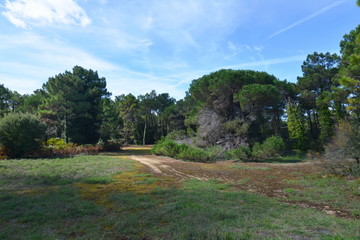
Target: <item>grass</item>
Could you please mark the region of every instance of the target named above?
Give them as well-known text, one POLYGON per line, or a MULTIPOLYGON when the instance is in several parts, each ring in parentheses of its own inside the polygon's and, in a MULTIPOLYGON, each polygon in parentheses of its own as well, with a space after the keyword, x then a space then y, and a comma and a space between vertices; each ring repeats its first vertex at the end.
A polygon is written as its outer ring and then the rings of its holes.
POLYGON ((119 209, 117 214, 111 218, 110 224, 112 231, 116 232, 116 237, 123 239, 356 239, 360 236, 358 230, 360 223, 355 220, 344 220, 321 213, 315 210, 303 209, 279 203, 276 200, 257 195, 244 192, 234 191, 227 185, 216 180, 204 181, 192 179, 184 182, 183 189, 167 189, 159 188, 148 194, 137 194, 130 192, 113 193, 110 197, 114 208, 119 209))
MULTIPOLYGON (((58 162, 54 159, 1 161, 0 219, 0 239, 145 239, 314 239, 332 240, 339 239, 360 239, 360 221, 352 219, 343 219, 328 215, 313 209, 305 209, 281 203, 275 199, 237 190, 218 180, 201 181, 196 179, 189 179, 180 184, 142 172, 138 165, 124 157, 102 156, 82 156, 58 162), (14 191, 23 186, 38 190, 33 193, 14 191), (39 175, 53 177, 49 184, 44 184, 44 178, 36 179, 39 175), (59 179, 67 179, 70 184, 62 184, 59 179), (39 190, 39 186, 47 188, 43 191, 39 190), (59 173, 55 170, 59 166, 59 173), (92 179, 89 183, 85 182, 92 179)), ((320 188, 329 183, 314 179, 306 179, 304 183, 320 188)), ((356 188, 349 186, 347 191, 355 191, 351 194, 357 194, 356 188)), ((289 194, 293 194, 294 190, 289 188, 289 194)))
POLYGON ((104 156, 100 155, 83 155, 71 158, 51 159, 31 159, 9 160, 4 160, 0 161, 0 189, 15 189, 42 186, 51 186, 71 184, 71 183, 84 181, 97 182, 95 181, 105 182, 110 180, 112 175, 125 170, 130 170, 134 168, 134 162, 130 160, 126 160, 115 157, 104 156))
POLYGON ((355 179, 352 180, 336 176, 328 175, 330 176, 313 175, 311 176, 304 177, 298 180, 293 180, 288 183, 298 184, 302 186, 302 189, 286 189, 287 197, 293 200, 300 201, 304 201, 317 204, 328 205, 332 206, 339 209, 344 209, 352 214, 353 217, 360 217, 360 205, 359 201, 360 197, 360 179, 355 180, 355 179))
POLYGON ((83 181, 84 183, 91 184, 107 184, 112 182, 116 182, 115 181, 113 178, 109 177, 90 177, 92 178, 88 178, 83 181))
POLYGON ((228 167, 234 169, 249 170, 270 170, 270 168, 266 167, 255 167, 244 165, 239 164, 235 164, 228 167))
POLYGON ((280 156, 276 158, 262 159, 264 160, 258 160, 255 162, 268 163, 295 163, 304 162, 306 160, 305 156, 280 156))

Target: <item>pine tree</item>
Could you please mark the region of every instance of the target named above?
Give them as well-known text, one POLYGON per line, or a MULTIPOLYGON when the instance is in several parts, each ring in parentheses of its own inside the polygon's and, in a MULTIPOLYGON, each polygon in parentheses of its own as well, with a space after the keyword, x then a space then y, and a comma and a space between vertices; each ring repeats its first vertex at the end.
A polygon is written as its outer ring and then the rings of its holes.
POLYGON ((288 101, 286 105, 287 115, 287 122, 289 134, 290 139, 292 140, 294 145, 295 149, 304 150, 308 149, 307 148, 307 136, 302 114, 301 113, 298 105, 289 101, 288 101))

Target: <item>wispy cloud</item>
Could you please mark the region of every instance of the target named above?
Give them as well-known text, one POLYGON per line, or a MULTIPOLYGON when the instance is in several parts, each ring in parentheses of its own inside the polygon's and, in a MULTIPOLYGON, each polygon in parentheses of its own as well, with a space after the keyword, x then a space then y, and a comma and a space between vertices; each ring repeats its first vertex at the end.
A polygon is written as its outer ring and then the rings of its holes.
POLYGON ((179 86, 183 84, 190 83, 190 82, 198 77, 201 77, 202 75, 211 73, 220 69, 254 69, 263 67, 267 67, 273 65, 286 63, 299 61, 303 61, 306 57, 306 55, 295 55, 297 56, 293 56, 281 58, 276 58, 249 62, 232 65, 222 66, 217 67, 219 68, 210 69, 206 70, 189 72, 185 74, 184 75, 175 76, 173 77, 179 78, 179 76, 181 76, 182 80, 178 82, 176 86, 179 86))
POLYGON ((320 15, 329 10, 342 4, 346 2, 348 0, 338 0, 327 6, 321 9, 306 17, 301 19, 290 25, 277 31, 274 33, 268 36, 268 39, 270 39, 293 28, 311 19, 320 15))
POLYGON ((297 56, 293 56, 281 58, 276 58, 263 60, 250 62, 227 66, 223 67, 224 68, 240 69, 257 67, 274 65, 277 64, 285 63, 297 61, 303 61, 306 57, 306 55, 295 55, 297 56))
POLYGON ((23 28, 28 28, 34 25, 62 24, 74 24, 78 25, 85 26, 91 23, 91 21, 84 10, 73 0, 63 0, 59 1, 49 0, 6 0, 4 7, 6 10, 2 14, 13 24, 18 27, 23 28))

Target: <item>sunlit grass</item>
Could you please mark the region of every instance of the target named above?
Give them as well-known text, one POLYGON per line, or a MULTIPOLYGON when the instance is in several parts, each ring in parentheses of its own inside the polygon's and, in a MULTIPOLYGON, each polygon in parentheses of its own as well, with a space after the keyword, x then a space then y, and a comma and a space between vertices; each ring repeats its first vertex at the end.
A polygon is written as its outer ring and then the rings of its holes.
POLYGON ((115 174, 125 170, 134 169, 134 161, 107 156, 97 155, 84 155, 71 158, 49 159, 31 159, 9 160, 4 160, 0 162, 0 189, 6 190, 13 189, 17 189, 27 187, 48 186, 63 185, 70 184, 75 182, 84 181, 94 178, 110 177, 115 174))
MULTIPOLYGON (((305 209, 281 203, 274 199, 234 189, 229 185, 218 180, 201 181, 196 179, 188 179, 181 184, 172 179, 155 176, 142 171, 142 166, 123 157, 107 156, 83 156, 70 159, 53 159, 2 161, 0 171, 7 174, 1 175, 2 190, 0 192, 0 239, 152 239, 293 239, 360 239, 360 221, 353 219, 341 219, 313 209, 305 209), (49 184, 45 184, 42 177, 40 182, 36 177, 41 173, 45 176, 50 176, 49 184), (22 186, 37 190, 32 192, 24 191, 13 191, 22 186), (59 179, 69 180, 68 184, 60 183, 59 179), (25 173, 21 177, 18 173, 25 173), (56 171, 57 166, 61 171, 56 171), (14 177, 18 174, 19 178, 14 177)), ((333 182, 310 178, 304 182, 316 188, 323 188, 327 185, 337 185, 333 182)), ((353 195, 358 193, 352 184, 346 191, 354 190, 353 195)), ((285 191, 292 195, 297 189, 289 189, 285 191)), ((250 180, 244 178, 241 184, 248 184, 250 180)))
POLYGON ((360 179, 346 179, 341 177, 335 176, 329 176, 314 175, 310 176, 304 177, 298 180, 287 181, 294 184, 299 184, 304 187, 300 189, 286 189, 283 191, 287 193, 287 197, 293 200, 300 201, 304 201, 312 203, 332 206, 335 208, 344 209, 349 212, 355 217, 360 217, 360 179))

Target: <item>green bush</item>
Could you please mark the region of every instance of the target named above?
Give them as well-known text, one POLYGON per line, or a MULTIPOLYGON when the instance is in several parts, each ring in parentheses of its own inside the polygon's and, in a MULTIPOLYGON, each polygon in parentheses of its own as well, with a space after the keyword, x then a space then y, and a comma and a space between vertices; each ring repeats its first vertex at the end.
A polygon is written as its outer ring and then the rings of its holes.
POLYGON ((157 155, 161 155, 165 156, 174 157, 180 152, 180 145, 171 140, 165 139, 161 139, 163 140, 158 141, 151 150, 153 154, 157 155))
POLYGON ((183 144, 181 144, 182 146, 180 153, 176 155, 176 158, 192 161, 199 162, 209 162, 214 160, 215 159, 211 159, 211 157, 209 153, 204 150, 200 148, 196 148, 183 144))
POLYGON ((231 150, 226 153, 226 155, 228 159, 234 159, 242 161, 247 161, 251 160, 251 149, 249 147, 245 146, 239 146, 238 148, 231 150))
POLYGON ((0 120, 0 145, 4 146, 7 153, 10 157, 19 157, 36 150, 40 148, 40 141, 44 138, 46 129, 46 125, 39 120, 36 116, 29 114, 18 113, 14 113, 6 116, 0 120))
POLYGON ((210 153, 200 148, 196 148, 188 145, 186 144, 178 144, 175 142, 171 140, 166 139, 162 139, 156 143, 152 149, 152 153, 156 155, 160 155, 172 157, 180 159, 185 160, 200 162, 207 162, 215 160, 216 159, 212 158, 210 153))
POLYGON ((205 148, 205 151, 209 154, 209 158, 212 160, 222 160, 226 159, 226 152, 224 150, 221 146, 213 146, 205 148))
POLYGON ((284 142, 282 138, 277 136, 273 136, 268 138, 261 144, 257 143, 253 146, 252 151, 252 157, 256 160, 278 157, 283 150, 284 150, 285 146, 284 142))
POLYGON ((44 142, 44 148, 49 149, 60 150, 72 147, 76 146, 74 145, 76 144, 69 143, 67 144, 64 139, 58 138, 51 138, 44 142))

